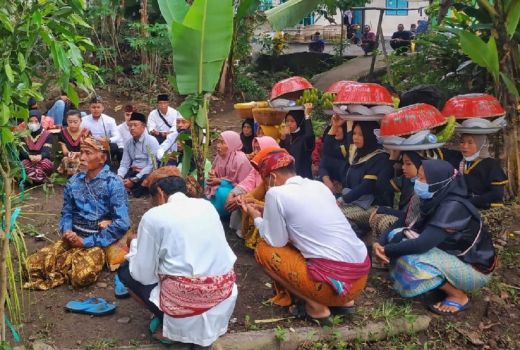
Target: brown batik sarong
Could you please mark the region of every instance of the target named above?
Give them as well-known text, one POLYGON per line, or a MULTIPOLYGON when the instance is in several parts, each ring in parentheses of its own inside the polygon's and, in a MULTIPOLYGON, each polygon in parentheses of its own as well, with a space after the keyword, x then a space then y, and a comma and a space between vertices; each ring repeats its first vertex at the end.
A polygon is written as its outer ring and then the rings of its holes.
POLYGON ((105 253, 103 249, 99 247, 85 248, 71 248, 65 240, 60 240, 55 243, 42 249, 28 257, 26 261, 26 266, 28 274, 28 280, 23 287, 27 289, 46 290, 59 286, 65 283, 69 283, 75 288, 87 286, 95 282, 98 278, 102 270, 105 263, 105 253))

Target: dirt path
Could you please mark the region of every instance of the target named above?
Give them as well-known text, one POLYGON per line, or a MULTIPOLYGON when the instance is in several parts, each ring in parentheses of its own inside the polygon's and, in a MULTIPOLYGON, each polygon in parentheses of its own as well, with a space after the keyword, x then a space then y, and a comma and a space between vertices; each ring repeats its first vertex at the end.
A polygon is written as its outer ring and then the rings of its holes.
MULTIPOLYGON (((318 74, 312 78, 313 86, 319 89, 324 90, 328 88, 333 83, 340 80, 356 80, 369 74, 372 58, 371 56, 360 56, 350 60, 326 72, 318 74)), ((376 60, 375 69, 376 71, 385 68, 385 62, 383 56, 379 55, 376 60)))

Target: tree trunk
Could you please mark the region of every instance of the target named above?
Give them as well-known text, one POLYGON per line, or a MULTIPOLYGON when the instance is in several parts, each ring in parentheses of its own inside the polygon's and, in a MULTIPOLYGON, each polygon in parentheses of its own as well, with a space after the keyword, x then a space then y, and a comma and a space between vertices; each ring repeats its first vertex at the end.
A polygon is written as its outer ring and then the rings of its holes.
MULTIPOLYGON (((148 0, 141 0, 140 3, 140 24, 141 24, 140 28, 141 36, 146 39, 149 35, 147 28, 148 28, 148 0)), ((150 61, 148 56, 148 52, 146 48, 147 47, 142 47, 141 50, 141 64, 144 65, 149 65, 150 61)), ((143 71, 141 71, 141 75, 143 75, 143 71)))
MULTIPOLYGON (((379 40, 380 33, 382 36, 382 22, 384 14, 384 10, 380 10, 379 18, 377 27, 376 38, 376 43, 379 43, 380 39, 379 40)), ((377 56, 377 45, 376 47, 372 53, 372 60, 369 75, 369 77, 373 78, 374 68, 375 70, 375 64, 377 56)))

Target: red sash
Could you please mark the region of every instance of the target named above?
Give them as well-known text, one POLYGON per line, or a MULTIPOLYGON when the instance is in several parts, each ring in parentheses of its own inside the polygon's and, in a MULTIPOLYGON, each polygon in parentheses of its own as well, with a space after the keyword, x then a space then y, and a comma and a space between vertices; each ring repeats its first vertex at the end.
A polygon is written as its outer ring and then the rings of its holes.
POLYGON ((175 318, 184 318, 202 314, 228 298, 231 294, 236 280, 236 276, 233 270, 226 274, 219 276, 196 277, 170 276, 162 275, 160 287, 160 307, 163 312, 168 315, 175 318))

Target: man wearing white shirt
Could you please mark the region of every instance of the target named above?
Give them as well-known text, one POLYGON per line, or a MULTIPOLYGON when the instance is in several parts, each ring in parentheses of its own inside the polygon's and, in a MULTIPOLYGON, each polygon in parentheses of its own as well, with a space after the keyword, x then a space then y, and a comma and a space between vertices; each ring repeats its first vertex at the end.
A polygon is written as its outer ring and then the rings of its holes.
POLYGON ((118 143, 118 148, 123 149, 125 144, 132 138, 132 135, 130 134, 129 125, 128 123, 130 119, 132 112, 134 112, 134 107, 131 105, 126 105, 124 108, 124 117, 125 121, 118 125, 117 127, 121 137, 119 142, 118 143))
POLYGON ((97 139, 104 138, 108 139, 110 144, 110 152, 112 159, 116 159, 120 160, 123 152, 119 150, 118 144, 121 138, 115 119, 103 113, 104 109, 102 98, 99 96, 95 96, 91 99, 89 107, 91 114, 83 117, 81 123, 81 128, 85 128, 89 129, 93 137, 97 139))
POLYGON ((169 106, 169 96, 166 94, 160 94, 157 98, 157 108, 151 111, 148 117, 148 123, 147 125, 148 131, 152 136, 156 137, 160 145, 165 140, 168 134, 176 131, 176 120, 179 115, 179 112, 173 108, 169 106))
POLYGON ((261 264, 265 271, 276 283, 278 293, 272 300, 275 304, 287 306, 291 304, 291 295, 304 300, 304 305, 296 305, 290 311, 297 317, 324 325, 332 325, 330 316, 340 314, 345 315, 351 313, 355 299, 365 286, 371 265, 365 244, 358 238, 338 206, 332 192, 321 182, 303 178, 296 175, 293 157, 284 149, 267 149, 259 152, 252 160, 253 165, 258 171, 268 186, 262 215, 262 209, 253 204, 246 204, 241 198, 239 201, 244 209, 254 218, 254 223, 263 241, 257 245, 255 253, 257 261, 261 264))
POLYGON ((233 268, 236 257, 226 240, 224 230, 218 214, 208 200, 186 197, 186 184, 177 167, 167 166, 155 170, 142 184, 149 187, 155 207, 144 213, 138 228, 137 238, 131 241, 129 254, 127 256, 128 264, 123 264, 118 271, 118 275, 129 291, 131 296, 149 308, 156 317, 150 324, 150 329, 154 332, 154 337, 162 341, 168 340, 205 346, 209 346, 220 336, 227 332, 228 323, 234 308, 238 292, 235 282, 236 278, 233 268))

